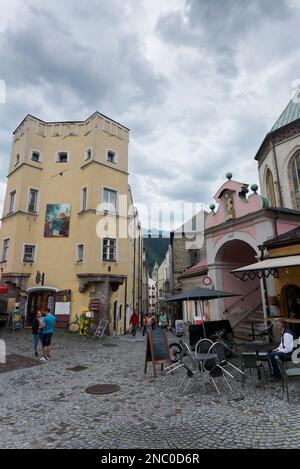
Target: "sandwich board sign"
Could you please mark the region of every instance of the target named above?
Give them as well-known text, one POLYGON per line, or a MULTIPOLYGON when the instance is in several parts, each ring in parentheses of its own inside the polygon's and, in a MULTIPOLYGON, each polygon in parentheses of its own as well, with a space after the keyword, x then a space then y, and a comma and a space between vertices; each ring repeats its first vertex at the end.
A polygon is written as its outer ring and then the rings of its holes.
POLYGON ((22 321, 21 314, 19 310, 14 310, 9 313, 9 318, 8 316, 6 328, 8 329, 10 326, 12 331, 19 330, 17 329, 22 329, 22 321))
POLYGON ((107 327, 108 327, 109 321, 107 320, 103 320, 102 318, 99 323, 94 335, 96 336, 94 337, 102 338, 104 334, 107 327))
POLYGON ((163 370, 164 363, 171 364, 171 360, 170 355, 167 333, 164 329, 158 328, 148 332, 147 337, 147 343, 145 360, 145 364, 144 373, 147 374, 147 368, 148 362, 152 362, 153 372, 155 379, 157 377, 156 370, 156 365, 159 364, 161 365, 161 370, 163 370))

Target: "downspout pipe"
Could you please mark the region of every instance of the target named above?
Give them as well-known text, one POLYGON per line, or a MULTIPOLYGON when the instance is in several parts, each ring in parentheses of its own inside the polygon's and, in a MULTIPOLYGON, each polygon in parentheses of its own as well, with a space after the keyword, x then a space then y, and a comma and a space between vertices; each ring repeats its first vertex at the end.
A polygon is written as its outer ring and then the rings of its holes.
MULTIPOLYGON (((267 318, 271 317, 270 316, 270 307, 268 297, 267 284, 265 276, 263 276, 262 279, 263 286, 264 296, 265 301, 267 318)), ((264 247, 263 245, 259 245, 258 248, 260 251, 260 261, 263 261, 264 259, 264 247)))

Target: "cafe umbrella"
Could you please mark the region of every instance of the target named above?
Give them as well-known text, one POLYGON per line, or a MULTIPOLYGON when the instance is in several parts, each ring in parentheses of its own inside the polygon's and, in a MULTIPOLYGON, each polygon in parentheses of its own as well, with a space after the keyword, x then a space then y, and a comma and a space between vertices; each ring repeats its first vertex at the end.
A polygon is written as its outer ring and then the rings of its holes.
POLYGON ((201 317, 204 337, 206 337, 205 331, 204 316, 204 301, 207 301, 217 299, 225 298, 229 297, 240 296, 239 294, 235 293, 212 289, 197 287, 194 288, 189 290, 173 296, 167 299, 166 302, 188 301, 192 300, 193 301, 200 301, 201 317))

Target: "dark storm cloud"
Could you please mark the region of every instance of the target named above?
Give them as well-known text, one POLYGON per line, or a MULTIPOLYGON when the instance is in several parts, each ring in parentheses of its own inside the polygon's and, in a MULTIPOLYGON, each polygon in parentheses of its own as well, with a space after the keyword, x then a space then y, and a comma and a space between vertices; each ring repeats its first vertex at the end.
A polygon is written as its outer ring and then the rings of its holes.
POLYGON ((60 103, 60 93, 70 92, 86 106, 105 105, 118 95, 118 103, 119 113, 123 113, 132 103, 150 106, 156 105, 161 101, 166 80, 154 72, 141 52, 138 38, 134 34, 124 36, 120 40, 116 39, 108 46, 107 36, 103 38, 99 29, 98 43, 89 47, 80 45, 80 36, 75 38, 65 27, 50 14, 48 22, 48 16, 35 8, 25 23, 15 30, 8 29, 2 34, 0 60, 3 65, 2 72, 3 77, 11 87, 19 87, 31 85, 38 87, 49 86, 52 99, 60 103), (39 14, 39 22, 36 18, 35 14, 39 14))
POLYGON ((294 11, 289 0, 200 0, 186 0, 184 11, 172 12, 160 18, 157 24, 157 32, 163 39, 179 46, 191 47, 207 55, 207 61, 216 61, 216 72, 228 78, 233 78, 237 75, 239 70, 236 61, 236 52, 241 42, 246 41, 249 33, 258 30, 264 23, 288 20, 294 11))
POLYGON ((0 183, 5 181, 12 132, 26 114, 30 113, 47 120, 83 119, 98 110, 129 127, 131 131, 131 144, 129 148, 131 182, 135 202, 179 200, 209 203, 228 171, 233 172, 235 179, 250 183, 257 182, 257 166, 253 158, 263 138, 285 106, 291 94, 291 82, 300 77, 300 51, 298 37, 300 19, 299 6, 291 0, 171 0, 164 2, 144 0, 113 0, 107 2, 96 0, 70 0, 43 2, 36 0, 2 0, 9 6, 18 5, 12 20, 0 24, 0 78, 5 79, 7 86, 7 103, 0 106, 0 183))
POLYGON ((211 49, 215 49, 218 54, 222 55, 224 45, 227 49, 227 54, 231 54, 231 48, 234 48, 238 41, 245 38, 247 34, 252 30, 256 30, 263 23, 277 20, 282 21, 288 19, 295 11, 288 0, 202 0, 186 0, 184 12, 173 12, 160 18, 157 24, 157 29, 164 38, 175 43, 189 46, 200 47, 203 45, 211 49))
MULTIPOLYGON (((121 1, 117 0, 108 3, 95 1, 81 2, 68 0, 63 2, 54 2, 51 7, 36 1, 24 2, 19 12, 20 18, 16 17, 14 22, 7 24, 0 37, 0 49, 1 79, 5 80, 7 87, 7 103, 0 106, 0 115, 2 134, 0 150, 0 180, 4 180, 7 170, 12 132, 28 112, 46 120, 57 119, 83 119, 97 110, 121 121, 124 114, 128 113, 133 105, 141 111, 162 104, 167 83, 167 79, 155 71, 145 56, 141 39, 136 34, 122 30, 124 19, 121 1)), ((151 129, 146 126, 140 128, 140 135, 149 133, 151 129)))

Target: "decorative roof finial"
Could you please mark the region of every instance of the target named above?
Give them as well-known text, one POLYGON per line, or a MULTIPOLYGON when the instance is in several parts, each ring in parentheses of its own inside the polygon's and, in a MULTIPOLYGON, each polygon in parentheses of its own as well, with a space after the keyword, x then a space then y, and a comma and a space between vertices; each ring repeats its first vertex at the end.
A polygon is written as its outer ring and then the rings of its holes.
POLYGON ((258 185, 256 184, 252 184, 251 187, 252 192, 253 191, 255 195, 257 195, 258 187, 258 185))
POLYGON ((229 172, 226 174, 226 178, 230 181, 231 180, 233 176, 231 172, 229 172))
POLYGON ((213 213, 214 213, 215 209, 216 208, 214 203, 213 203, 211 204, 210 204, 209 208, 210 208, 213 213))

